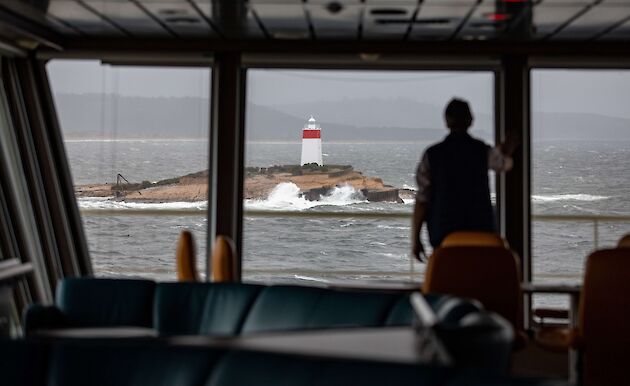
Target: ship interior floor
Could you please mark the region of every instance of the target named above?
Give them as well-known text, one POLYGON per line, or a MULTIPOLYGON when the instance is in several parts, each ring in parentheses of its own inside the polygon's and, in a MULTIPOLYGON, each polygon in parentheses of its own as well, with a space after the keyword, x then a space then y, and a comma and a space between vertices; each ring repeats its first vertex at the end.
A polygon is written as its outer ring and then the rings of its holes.
POLYGON ((543 349, 530 340, 525 348, 516 352, 513 354, 512 371, 513 375, 532 377, 544 377, 560 379, 568 379, 568 353, 563 353, 553 352, 543 349))

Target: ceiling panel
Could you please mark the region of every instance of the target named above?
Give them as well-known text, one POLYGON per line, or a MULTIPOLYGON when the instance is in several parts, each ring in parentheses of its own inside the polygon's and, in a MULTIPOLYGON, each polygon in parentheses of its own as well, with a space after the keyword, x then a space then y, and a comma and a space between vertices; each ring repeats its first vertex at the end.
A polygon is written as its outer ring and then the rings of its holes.
POLYGON ((125 34, 119 29, 82 5, 74 1, 66 0, 52 0, 49 5, 48 12, 51 15, 73 26, 85 34, 99 36, 125 36, 125 34))
POLYGON ((563 4, 546 2, 534 7, 533 12, 533 36, 536 38, 543 38, 548 36, 557 30, 585 9, 589 5, 585 4, 563 4))
POLYGON ((431 1, 425 1, 420 8, 412 27, 410 38, 415 40, 430 39, 445 39, 451 37, 462 22, 471 10, 476 1, 462 2, 437 1, 433 0, 431 1))
POLYGON ((250 6, 256 14, 271 37, 279 39, 307 39, 311 37, 310 33, 309 24, 305 8, 301 0, 270 1, 258 0, 250 0, 250 6))
POLYGON ((216 36, 211 27, 205 19, 195 8, 192 4, 182 0, 140 0, 139 3, 156 18, 162 22, 166 27, 180 36, 198 37, 207 36, 216 36))
POLYGON ((469 40, 485 40, 494 38, 501 34, 510 21, 510 16, 501 17, 504 14, 497 14, 495 5, 488 2, 486 2, 477 6, 465 24, 459 32, 457 36, 458 39, 469 40))
POLYGON ((339 38, 352 39, 357 37, 359 33, 359 28, 363 7, 360 0, 350 0, 334 2, 327 0, 311 0, 307 3, 306 7, 317 38, 339 38))
POLYGON ((170 35, 168 31, 164 28, 150 16, 134 3, 123 0, 114 1, 90 0, 84 2, 94 10, 110 19, 130 33, 135 36, 161 36, 170 35))
POLYGON ((576 19, 570 24, 551 38, 554 39, 571 40, 590 39, 596 36, 620 23, 630 16, 630 8, 626 5, 619 5, 603 3, 599 5, 594 6, 585 13, 576 19))
POLYGON ((618 26, 614 29, 608 33, 602 36, 601 39, 606 40, 626 40, 630 41, 630 20, 628 20, 618 26))
POLYGON ((413 0, 403 1, 400 0, 386 1, 367 0, 362 22, 363 28, 363 37, 369 39, 404 39, 409 30, 415 14, 418 9, 418 2, 413 0))
POLYGON ((265 36, 254 16, 253 11, 248 7, 244 6, 239 9, 231 6, 223 9, 221 1, 199 0, 194 0, 194 2, 203 15, 214 23, 214 26, 218 28, 221 33, 227 37, 232 38, 261 38, 265 36))
POLYGON ((81 32, 75 28, 68 25, 64 23, 57 18, 50 14, 46 14, 45 20, 47 25, 48 25, 57 32, 63 35, 72 36, 77 36, 81 35, 81 32))
POLYGON ((175 35, 183 37, 225 38, 334 39, 374 39, 447 40, 456 34, 455 39, 501 39, 519 41, 525 38, 586 41, 593 38, 630 40, 630 0, 200 0, 11 0, 0 0, 2 7, 10 9, 33 22, 50 28, 62 35, 70 37, 81 35, 120 38, 175 35), (48 13, 41 12, 31 2, 48 5, 48 13), (528 22, 531 8, 531 30, 528 22))
POLYGON ((591 5, 601 0, 541 0, 537 3, 547 5, 553 4, 556 5, 591 5))

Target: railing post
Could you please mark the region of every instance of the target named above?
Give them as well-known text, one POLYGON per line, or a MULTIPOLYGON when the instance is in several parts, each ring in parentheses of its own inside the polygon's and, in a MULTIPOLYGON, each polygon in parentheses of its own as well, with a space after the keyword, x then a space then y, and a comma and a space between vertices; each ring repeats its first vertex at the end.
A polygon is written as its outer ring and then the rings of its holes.
MULTIPOLYGON (((504 141, 508 135, 514 135, 522 143, 515 151, 513 155, 513 167, 511 171, 497 175, 497 179, 501 196, 498 201, 502 232, 508 241, 512 249, 520 256, 522 277, 523 282, 532 282, 530 249, 531 243, 531 228, 530 175, 531 171, 530 158, 530 73, 527 56, 519 55, 504 55, 501 62, 501 71, 497 74, 495 99, 497 104, 498 126, 497 141, 504 141)), ((523 305, 524 323, 525 328, 529 328, 531 321, 531 300, 530 296, 525 296, 523 305)))
MULTIPOLYGON (((241 274, 242 224, 243 162, 244 158, 244 117, 245 71, 241 66, 241 57, 239 52, 219 52, 215 54, 212 78, 212 94, 210 142, 209 189, 208 252, 212 250, 216 235, 222 235, 230 237, 235 243, 238 257, 236 266, 237 276, 240 280, 241 274)), ((209 264, 206 269, 207 277, 211 277, 209 264)))

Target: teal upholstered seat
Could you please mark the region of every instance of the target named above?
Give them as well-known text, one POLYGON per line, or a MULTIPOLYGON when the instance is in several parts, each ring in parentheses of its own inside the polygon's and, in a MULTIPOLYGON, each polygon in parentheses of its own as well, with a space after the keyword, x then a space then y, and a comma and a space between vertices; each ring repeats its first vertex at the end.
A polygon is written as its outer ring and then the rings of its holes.
POLYGON ((221 283, 212 284, 204 283, 159 283, 156 289, 154 309, 154 315, 155 327, 161 335, 189 335, 198 334, 203 335, 226 336, 238 334, 249 311, 264 286, 247 284, 221 283))
POLYGON ((371 327, 384 325, 390 311, 398 299, 399 295, 389 294, 336 291, 320 288, 292 286, 269 286, 262 291, 246 319, 243 328, 242 333, 289 330, 342 327, 371 327))
POLYGON ((133 280, 78 278, 69 278, 61 281, 57 287, 56 296, 56 305, 63 315, 65 320, 72 326, 85 327, 130 326, 148 327, 152 326, 152 318, 151 314, 155 285, 154 281, 144 280, 133 280))

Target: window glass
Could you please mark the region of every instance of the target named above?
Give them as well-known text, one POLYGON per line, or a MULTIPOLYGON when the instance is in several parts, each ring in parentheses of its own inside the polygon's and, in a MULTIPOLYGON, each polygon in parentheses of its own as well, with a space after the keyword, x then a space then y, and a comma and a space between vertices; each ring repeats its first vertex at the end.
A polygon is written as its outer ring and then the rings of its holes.
POLYGON ((174 279, 176 242, 181 231, 188 228, 196 237, 199 269, 203 273, 206 240, 208 145, 210 69, 206 68, 123 67, 103 65, 99 62, 54 60, 47 65, 82 218, 96 276, 139 276, 157 279, 174 279))
MULTIPOLYGON (((245 176, 243 270, 245 280, 278 281, 304 283, 332 280, 359 279, 394 280, 422 280, 425 265, 410 261, 410 216, 413 209, 416 168, 424 149, 446 137, 443 113, 447 101, 456 96, 470 101, 475 119, 471 134, 489 143, 494 142, 494 79, 492 72, 280 70, 249 69, 247 78, 248 86, 246 120, 246 168, 245 176), (318 163, 322 165, 300 166, 304 163, 318 163)), ((425 229, 424 242, 427 252, 431 252, 425 229)))
MULTIPOLYGON (((630 95, 630 71, 610 70, 533 70, 532 75, 532 231, 533 279, 538 282, 553 282, 578 283, 582 282, 585 258, 593 249, 614 247, 620 237, 630 229, 630 182, 627 177, 630 163, 630 113, 626 106, 630 95)), ((545 303, 545 297, 540 297, 539 302, 545 303)))

